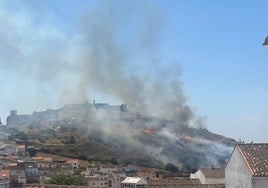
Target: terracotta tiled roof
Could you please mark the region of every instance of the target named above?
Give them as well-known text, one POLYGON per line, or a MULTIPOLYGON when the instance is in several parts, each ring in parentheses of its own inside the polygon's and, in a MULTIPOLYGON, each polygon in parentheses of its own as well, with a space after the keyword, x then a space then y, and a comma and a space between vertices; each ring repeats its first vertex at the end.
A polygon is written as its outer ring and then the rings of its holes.
POLYGON ((52 162, 53 161, 51 157, 44 157, 43 160, 48 162, 52 162))
POLYGON ((38 157, 40 156, 36 157, 32 157, 32 160, 36 161, 39 160, 43 160, 43 157, 38 157))
POLYGON ((268 177, 268 143, 264 144, 238 144, 237 147, 244 160, 250 171, 252 176, 259 176, 264 177, 264 176, 268 177))
POLYGON ((142 185, 147 184, 147 181, 142 178, 136 177, 127 177, 120 183, 125 184, 135 184, 142 185))
POLYGON ((156 180, 158 179, 152 180, 148 180, 148 184, 150 188, 151 187, 158 185, 158 187, 175 187, 179 185, 200 185, 201 183, 199 179, 182 178, 178 179, 174 179, 170 180, 167 179, 163 180, 156 180))
POLYGON ((75 159, 70 159, 72 160, 67 160, 66 163, 77 163, 79 161, 75 159))
POLYGON ((25 145, 18 145, 18 148, 21 149, 25 149, 25 145))
POLYGON ((204 175, 207 178, 220 179, 224 179, 225 175, 225 171, 224 168, 200 168, 200 170, 204 175))

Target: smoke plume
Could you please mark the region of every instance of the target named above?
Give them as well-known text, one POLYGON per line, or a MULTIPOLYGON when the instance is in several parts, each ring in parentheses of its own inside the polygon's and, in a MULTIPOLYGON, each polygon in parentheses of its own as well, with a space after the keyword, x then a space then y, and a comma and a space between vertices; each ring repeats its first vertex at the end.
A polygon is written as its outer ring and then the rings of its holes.
MULTIPOLYGON (((208 159, 203 154, 212 150, 210 144, 204 144, 203 148, 197 148, 200 146, 182 143, 180 138, 183 134, 183 127, 194 127, 201 128, 205 127, 203 118, 195 114, 191 107, 187 103, 187 99, 184 93, 181 79, 182 71, 179 63, 167 62, 162 57, 162 41, 165 37, 165 15, 163 10, 154 4, 148 2, 143 4, 116 1, 102 2, 88 9, 74 19, 69 16, 61 17, 43 4, 38 5, 38 11, 34 3, 27 4, 23 3, 16 7, 9 7, 7 1, 0 1, 0 64, 2 68, 0 75, 7 71, 7 77, 1 79, 8 84, 2 87, 1 100, 8 98, 7 102, 1 103, 6 111, 13 108, 25 113, 40 109, 56 107, 66 104, 79 103, 86 101, 92 101, 97 97, 114 101, 127 104, 130 114, 134 114, 137 118, 142 114, 143 120, 134 120, 129 117, 122 117, 122 114, 90 111, 84 114, 84 118, 88 120, 88 125, 89 132, 94 134, 104 141, 123 148, 125 152, 142 151, 164 163, 172 162, 180 166, 180 161, 190 159, 189 163, 194 163, 194 159, 187 155, 178 154, 177 151, 185 151, 190 148, 196 154, 201 154, 204 158, 203 163, 207 163, 208 159), (144 136, 143 131, 147 128, 158 130, 154 136, 144 136), (149 121, 145 121, 146 117, 154 117, 149 121), (154 137, 158 136, 158 142, 154 137), (65 28, 72 28, 70 31, 65 28)), ((202 159, 197 160, 198 164, 202 159)))
MULTIPOLYGON (((10 85, 3 89, 8 93, 14 93, 13 88, 19 90, 22 98, 32 98, 32 100, 27 100, 27 104, 13 95, 13 102, 18 105, 7 106, 7 108, 34 108, 41 105, 40 101, 55 107, 68 103, 76 103, 94 99, 96 95, 101 95, 103 99, 107 98, 127 104, 131 111, 168 119, 176 119, 179 124, 187 126, 194 124, 196 116, 187 104, 182 87, 180 66, 176 63, 171 63, 161 59, 161 41, 164 28, 165 14, 160 8, 147 2, 143 6, 136 3, 126 3, 115 1, 110 2, 98 4, 84 12, 77 22, 72 23, 73 31, 66 31, 59 21, 59 17, 51 10, 39 5, 41 15, 38 15, 38 10, 34 9, 36 5, 28 6, 21 4, 20 9, 15 11, 11 8, 2 9, 0 17, 2 27, 0 31, 1 65, 10 75, 7 79, 10 85)), ((3 1, 0 6, 7 6, 7 2, 3 1)))

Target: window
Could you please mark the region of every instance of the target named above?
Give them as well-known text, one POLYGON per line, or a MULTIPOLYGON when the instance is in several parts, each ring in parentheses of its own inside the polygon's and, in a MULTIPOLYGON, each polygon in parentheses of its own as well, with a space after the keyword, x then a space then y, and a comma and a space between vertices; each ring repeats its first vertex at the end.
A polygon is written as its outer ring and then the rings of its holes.
POLYGON ((112 187, 112 181, 110 179, 108 182, 108 186, 111 187, 112 187))

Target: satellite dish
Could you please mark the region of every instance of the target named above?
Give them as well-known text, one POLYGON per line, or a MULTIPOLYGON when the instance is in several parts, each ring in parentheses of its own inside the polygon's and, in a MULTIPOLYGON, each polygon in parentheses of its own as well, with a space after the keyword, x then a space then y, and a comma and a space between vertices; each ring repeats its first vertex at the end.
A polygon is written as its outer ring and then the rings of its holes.
POLYGON ((268 35, 265 39, 264 43, 262 44, 264 45, 268 45, 268 35))

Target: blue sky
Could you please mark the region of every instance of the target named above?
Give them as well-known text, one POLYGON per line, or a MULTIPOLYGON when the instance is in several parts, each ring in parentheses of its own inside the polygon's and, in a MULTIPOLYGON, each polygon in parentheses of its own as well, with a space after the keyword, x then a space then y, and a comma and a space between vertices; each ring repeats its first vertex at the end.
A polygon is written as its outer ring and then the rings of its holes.
MULTIPOLYGON (((49 108, 57 108, 66 103, 79 102, 86 98, 90 99, 95 98, 101 102, 118 103, 122 102, 133 101, 118 92, 119 78, 128 78, 130 74, 139 80, 163 82, 167 79, 179 79, 186 101, 197 115, 204 116, 206 127, 216 133, 250 142, 268 142, 268 47, 261 45, 268 34, 267 13, 268 2, 264 0, 254 1, 195 1, 191 0, 179 1, 168 0, 146 1, 92 1, 74 0, 36 1, 0 0, 0 63, 1 67, 0 72, 1 89, 0 98, 0 117, 4 120, 8 114, 10 109, 18 109, 19 113, 31 113, 35 110, 45 110, 49 108), (120 62, 118 66, 116 62, 110 63, 115 71, 101 74, 98 82, 92 81, 90 75, 92 70, 85 71, 81 63, 77 62, 80 56, 84 57, 82 61, 86 59, 88 47, 91 51, 103 49, 104 45, 113 52, 113 57, 120 62), (116 79, 106 76, 122 72, 116 79), (88 32, 97 37, 86 37, 88 32), (111 84, 115 85, 112 90, 107 89, 111 84), (76 85, 87 86, 77 89, 76 85), (172 71, 172 78, 166 76, 172 71), (82 96, 81 92, 81 88, 86 92, 82 96), (94 27, 102 29, 95 31, 94 27), (79 71, 83 72, 78 78, 79 71)), ((96 70, 103 68, 103 64, 97 66, 96 70)), ((140 88, 149 87, 147 83, 140 88)), ((163 97, 169 97, 168 91, 163 97)), ((146 94, 151 96, 154 92, 146 94)), ((94 57, 89 58, 94 62, 94 57)))

